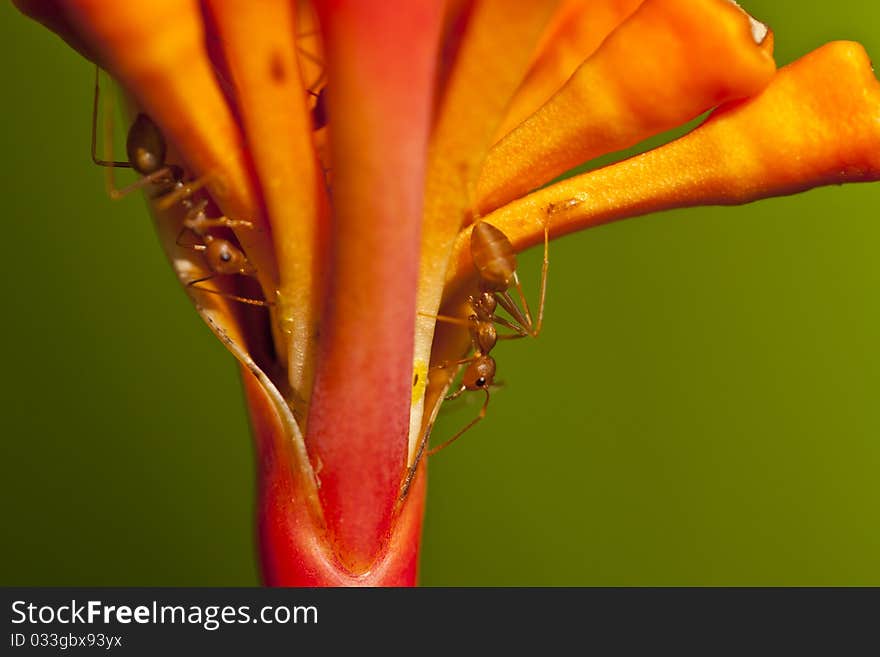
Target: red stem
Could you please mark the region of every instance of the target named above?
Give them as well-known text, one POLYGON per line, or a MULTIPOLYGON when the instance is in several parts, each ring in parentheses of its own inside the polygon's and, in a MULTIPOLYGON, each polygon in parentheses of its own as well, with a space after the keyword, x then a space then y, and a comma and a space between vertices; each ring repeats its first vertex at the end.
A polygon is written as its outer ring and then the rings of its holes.
POLYGON ((426 156, 441 13, 440 2, 399 0, 378 3, 353 0, 326 0, 317 4, 324 34, 331 144, 333 212, 331 270, 325 317, 322 323, 315 384, 309 411, 306 443, 321 486, 319 491, 330 541, 338 558, 352 575, 376 568, 373 563, 392 537, 393 513, 406 460, 411 396, 416 291, 426 156))
POLYGON ((392 533, 367 574, 353 576, 328 547, 325 528, 315 513, 307 497, 308 482, 297 476, 296 460, 291 441, 282 421, 261 385, 246 368, 242 368, 242 376, 256 443, 259 481, 258 522, 261 560, 265 584, 273 586, 414 586, 416 580, 419 546, 426 488, 424 475, 417 478, 400 513, 396 517, 392 533))

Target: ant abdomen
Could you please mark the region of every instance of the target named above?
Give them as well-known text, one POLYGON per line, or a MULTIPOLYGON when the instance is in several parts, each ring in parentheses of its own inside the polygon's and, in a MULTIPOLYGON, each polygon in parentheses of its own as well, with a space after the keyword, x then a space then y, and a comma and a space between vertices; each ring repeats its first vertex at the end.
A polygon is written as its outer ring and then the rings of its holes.
POLYGON ((473 261, 479 275, 483 289, 490 291, 504 291, 509 288, 514 278, 517 266, 516 256, 512 244, 504 233, 494 226, 484 221, 477 221, 473 226, 471 237, 471 253, 473 261))
POLYGON ((161 132, 156 124, 145 114, 139 113, 128 131, 126 143, 126 150, 129 161, 133 169, 142 175, 148 175, 157 171, 165 166, 166 150, 166 144, 161 132))

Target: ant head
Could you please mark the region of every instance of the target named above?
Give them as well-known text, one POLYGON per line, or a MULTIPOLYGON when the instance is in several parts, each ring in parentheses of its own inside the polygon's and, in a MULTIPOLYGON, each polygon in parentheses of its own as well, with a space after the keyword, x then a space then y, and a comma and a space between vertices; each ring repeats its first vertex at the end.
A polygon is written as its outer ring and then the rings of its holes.
POLYGON ((467 390, 478 390, 487 389, 493 382, 496 369, 496 365, 494 359, 490 356, 480 356, 473 361, 468 367, 463 375, 462 384, 467 390))
POLYGON ((148 175, 158 170, 164 166, 166 153, 166 146, 165 141, 158 127, 147 115, 140 113, 136 118, 129 130, 126 145, 128 159, 134 169, 142 175, 148 175))
POLYGON ((212 238, 206 242, 204 253, 209 269, 216 274, 249 274, 253 272, 253 268, 242 251, 228 240, 220 238, 212 238))

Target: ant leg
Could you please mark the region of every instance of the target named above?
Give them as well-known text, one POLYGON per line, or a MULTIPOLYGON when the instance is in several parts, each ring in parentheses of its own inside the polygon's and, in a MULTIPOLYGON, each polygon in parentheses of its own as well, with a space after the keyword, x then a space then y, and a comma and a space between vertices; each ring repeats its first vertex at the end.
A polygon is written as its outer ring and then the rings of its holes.
MULTIPOLYGON (((131 184, 121 189, 114 188, 113 183, 112 173, 110 175, 108 181, 108 192, 111 199, 118 200, 126 196, 131 193, 151 184, 168 181, 172 179, 171 167, 165 167, 143 177, 131 184)), ((112 172, 112 166, 107 171, 112 172)))
POLYGON ((436 419, 442 405, 440 402, 434 404, 423 435, 420 439, 418 449, 412 464, 407 470, 406 476, 402 485, 398 501, 401 502, 405 499, 416 475, 420 463, 430 439, 436 419))
MULTIPOLYGON (((443 361, 443 362, 433 366, 429 369, 448 369, 454 366, 460 366, 475 361, 477 357, 473 356, 468 358, 462 359, 455 361, 443 361)), ((456 398, 462 392, 460 391, 455 394, 456 398)))
MULTIPOLYGON (((96 65, 95 72, 95 78, 91 132, 91 156, 94 163, 98 166, 131 168, 131 164, 128 162, 110 161, 97 158, 97 121, 99 97, 99 69, 96 65)), ((105 123, 105 130, 109 136, 112 136, 112 130, 107 129, 110 122, 108 117, 105 123)), ((109 145, 112 140, 105 139, 105 144, 109 145)), ((109 117, 111 113, 105 113, 105 116, 109 117)))
POLYGON ((497 295, 498 300, 504 309, 508 311, 527 333, 532 337, 537 337, 541 332, 543 324, 546 296, 547 277, 549 266, 549 226, 545 220, 544 225, 544 253, 542 265, 541 278, 537 316, 537 321, 533 322, 531 312, 520 281, 515 271, 513 280, 524 311, 524 317, 506 291, 497 295))
POLYGON ((523 290, 522 285, 516 272, 514 272, 513 279, 525 316, 526 322, 525 326, 529 328, 529 333, 532 333, 533 321, 528 303, 523 290))
POLYGON ((401 486, 400 494, 397 501, 402 502, 406 497, 414 479, 428 442, 433 428, 433 422, 427 428, 424 436, 420 442, 419 447, 412 465, 407 470, 406 476, 401 486))
POLYGON ((515 331, 515 334, 511 335, 498 335, 499 339, 513 339, 526 337, 530 335, 526 329, 522 326, 509 321, 506 318, 493 315, 491 320, 495 323, 515 331))
POLYGON ((211 274, 211 275, 190 281, 186 285, 186 287, 195 289, 204 292, 213 294, 246 304, 255 306, 266 307, 274 305, 273 303, 268 301, 248 298, 200 286, 199 284, 215 278, 219 274, 211 274))
POLYGON ((450 401, 456 399, 464 393, 468 388, 462 384, 457 391, 443 398, 446 401, 450 401))
POLYGON ((321 73, 319 75, 307 88, 307 92, 313 95, 318 95, 314 91, 323 81, 326 74, 324 63, 319 57, 307 51, 301 47, 297 47, 298 54, 303 57, 303 58, 321 69, 321 73))
MULTIPOLYGON (((97 119, 99 99, 99 70, 96 65, 95 74, 95 84, 93 102, 91 141, 91 156, 94 163, 107 168, 105 185, 109 196, 114 200, 119 200, 130 193, 147 185, 167 180, 172 180, 171 167, 164 167, 121 189, 116 189, 113 172, 113 168, 133 168, 130 162, 125 162, 97 158, 97 119)), ((105 149, 112 154, 112 116, 113 110, 112 105, 108 100, 104 115, 105 119, 104 123, 105 135, 104 139, 105 149)))
POLYGON ((453 324, 470 328, 471 324, 468 320, 456 317, 445 315, 440 315, 425 313, 420 311, 416 314, 423 317, 431 318, 453 324))
POLYGON ((156 204, 156 208, 161 211, 168 210, 178 202, 190 197, 198 190, 210 182, 210 176, 206 175, 196 180, 182 183, 180 187, 160 198, 156 204))
MULTIPOLYGON (((102 159, 97 157, 97 121, 99 98, 99 70, 96 65, 93 103, 91 141, 91 153, 92 161, 97 165, 106 167, 105 187, 111 199, 118 200, 132 192, 149 184, 172 179, 170 167, 165 167, 155 172, 120 190, 116 188, 113 168, 133 168, 130 162, 117 161, 110 159, 102 159)), ((107 100, 104 115, 104 141, 105 149, 109 154, 104 157, 112 157, 113 127, 112 119, 113 109, 112 103, 107 100)))
POLYGON ((544 254, 542 266, 539 302, 537 313, 537 322, 531 335, 536 338, 541 332, 543 324, 546 295, 547 281, 547 277, 549 266, 549 227, 546 221, 544 223, 544 254))
MULTIPOLYGON (((428 456, 432 456, 450 445, 485 417, 490 398, 489 388, 484 388, 486 398, 478 415, 454 435, 440 445, 430 449, 427 452, 428 456)), ((457 394, 462 394, 460 390, 457 394)))
POLYGON ((198 235, 204 234, 207 229, 220 227, 224 227, 232 229, 239 228, 244 228, 253 229, 253 223, 247 220, 240 220, 230 219, 225 216, 210 218, 204 216, 204 211, 208 204, 208 200, 202 200, 190 209, 183 221, 183 229, 187 229, 198 235))
POLYGON ((223 227, 232 228, 245 228, 252 229, 254 226, 252 222, 247 220, 242 220, 230 219, 224 216, 213 218, 207 218, 199 222, 199 226, 207 228, 223 227))
POLYGON ((176 245, 183 248, 187 248, 191 249, 195 251, 205 251, 208 247, 204 244, 187 244, 181 241, 182 238, 187 231, 194 232, 193 229, 185 225, 184 224, 179 232, 175 241, 176 245))
MULTIPOLYGON (((509 313, 518 327, 510 327, 519 332, 523 332, 527 334, 531 334, 531 328, 532 324, 530 316, 524 316, 523 313, 513 300, 508 291, 496 292, 495 295, 499 305, 509 313)), ((514 273, 516 283, 519 287, 519 280, 514 273)))

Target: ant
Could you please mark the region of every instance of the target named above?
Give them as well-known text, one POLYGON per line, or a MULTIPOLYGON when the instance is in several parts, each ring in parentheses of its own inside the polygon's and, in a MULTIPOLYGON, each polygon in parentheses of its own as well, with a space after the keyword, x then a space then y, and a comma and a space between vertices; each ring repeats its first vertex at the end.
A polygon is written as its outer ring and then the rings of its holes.
MULTIPOLYGON (((573 198, 548 205, 543 228, 544 248, 537 315, 534 321, 517 273, 516 253, 508 237, 499 228, 478 218, 473 224, 470 243, 471 256, 478 276, 479 294, 468 296, 467 303, 471 311, 466 320, 458 317, 418 313, 423 316, 468 328, 474 355, 457 361, 440 363, 430 369, 447 369, 451 366, 467 365, 457 390, 443 399, 450 401, 469 391, 484 391, 485 399, 477 416, 450 438, 439 445, 427 450, 427 455, 432 456, 450 445, 485 417, 490 399, 490 389, 493 384, 496 371, 496 361, 490 354, 498 340, 538 337, 543 327, 549 257, 549 220, 552 215, 569 210, 582 203, 584 199, 573 198), (522 304, 520 308, 508 292, 513 285, 522 304), (498 304, 511 316, 510 320, 495 314, 498 304), (514 333, 498 334, 496 324, 511 329, 514 333)), ((418 448, 413 464, 409 467, 398 499, 402 502, 406 497, 430 437, 433 420, 433 415, 418 448)))
POLYGON ((165 210, 173 206, 176 202, 188 199, 208 182, 208 176, 194 181, 186 181, 184 172, 181 166, 167 164, 166 159, 167 146, 164 137, 155 122, 146 114, 140 112, 128 130, 126 144, 127 161, 114 161, 104 160, 97 157, 97 121, 99 97, 99 71, 96 66, 92 119, 91 146, 91 156, 94 164, 108 168, 108 193, 113 200, 117 200, 148 185, 158 185, 159 209, 165 210), (112 172, 114 168, 130 168, 142 176, 139 180, 122 189, 115 189, 112 172))
POLYGON ((239 247, 229 240, 214 236, 208 230, 212 228, 253 228, 251 221, 230 219, 223 216, 209 219, 205 212, 209 202, 205 199, 196 202, 191 198, 208 180, 207 176, 191 182, 185 179, 183 167, 166 163, 166 142, 159 128, 146 114, 139 113, 129 129, 126 142, 127 162, 100 160, 96 154, 97 119, 99 96, 99 72, 96 66, 92 121, 91 153, 94 163, 108 168, 108 185, 111 198, 119 199, 132 192, 151 184, 158 186, 158 209, 166 210, 179 203, 186 211, 182 229, 176 241, 176 245, 202 252, 210 275, 189 281, 186 286, 223 296, 250 305, 267 306, 270 302, 242 297, 206 288, 198 285, 219 275, 256 275, 256 270, 239 247), (143 177, 119 191, 113 186, 112 169, 116 167, 131 168, 143 177), (202 244, 185 244, 181 242, 182 234, 188 230, 201 239, 202 244))
POLYGON ((549 265, 549 226, 544 223, 544 251, 537 316, 534 320, 517 274, 516 254, 509 239, 501 230, 485 221, 479 220, 472 225, 470 246, 471 254, 479 280, 479 293, 468 297, 469 315, 467 319, 438 315, 437 320, 465 326, 469 329, 473 352, 471 357, 448 363, 440 363, 434 369, 446 369, 452 365, 467 365, 459 389, 444 399, 449 400, 457 398, 467 391, 484 391, 485 400, 477 416, 450 438, 427 452, 430 457, 450 445, 485 417, 490 399, 490 391, 496 372, 496 361, 490 354, 498 340, 538 337, 543 327, 547 276, 549 265), (516 288, 522 308, 515 303, 509 291, 512 286, 516 288), (498 316, 495 311, 499 305, 510 315, 511 319, 498 316), (496 325, 511 329, 513 333, 499 334, 496 325))
MULTIPOLYGON (((546 284, 549 265, 549 224, 544 222, 544 250, 537 317, 534 321, 517 274, 516 254, 510 240, 499 228, 479 218, 472 226, 470 244, 471 255, 478 277, 478 295, 470 295, 467 300, 470 312, 467 318, 419 313, 420 315, 468 328, 474 355, 457 361, 440 363, 430 369, 447 369, 452 366, 466 366, 459 389, 443 399, 450 401, 469 391, 483 391, 485 399, 478 415, 451 437, 439 445, 427 450, 427 456, 432 456, 449 446, 486 416, 496 369, 496 361, 490 354, 499 340, 515 339, 538 336, 542 330, 546 295, 546 284), (509 290, 513 285, 516 289, 522 305, 522 311, 510 295, 509 290), (496 314, 498 304, 509 313, 510 320, 496 314), (496 324, 511 329, 513 333, 498 334, 496 324)), ((398 500, 405 499, 429 440, 433 421, 431 421, 421 441, 414 461, 408 470, 398 500)))
POLYGON ((205 263, 210 274, 187 282, 186 286, 205 292, 214 294, 253 306, 272 306, 272 302, 244 297, 207 288, 199 285, 220 275, 239 275, 252 276, 256 275, 256 270, 242 250, 231 241, 214 235, 207 230, 214 227, 252 227, 251 222, 243 220, 232 220, 225 217, 209 218, 204 214, 209 201, 201 200, 190 209, 183 221, 183 225, 176 241, 176 245, 203 253, 205 263), (183 234, 188 231, 201 239, 203 243, 187 244, 182 241, 183 234))

